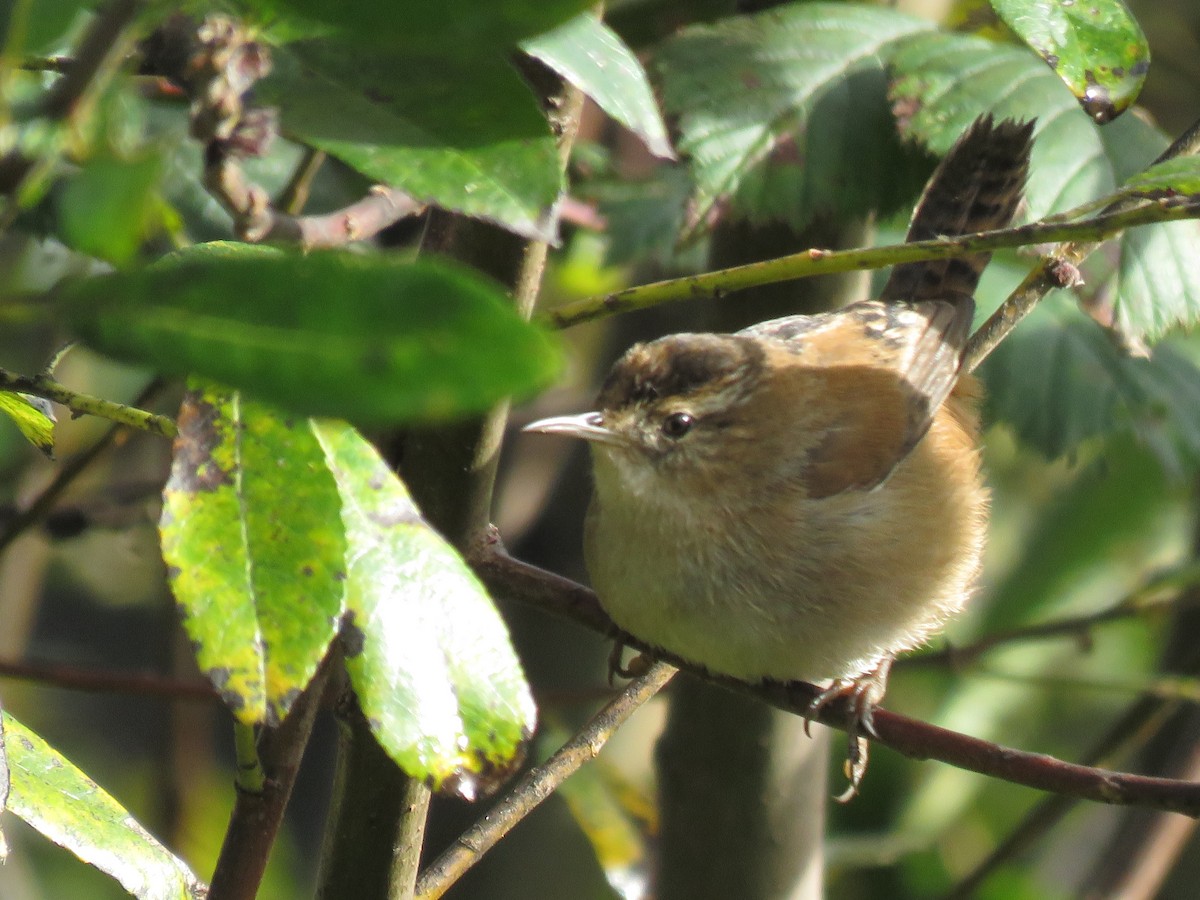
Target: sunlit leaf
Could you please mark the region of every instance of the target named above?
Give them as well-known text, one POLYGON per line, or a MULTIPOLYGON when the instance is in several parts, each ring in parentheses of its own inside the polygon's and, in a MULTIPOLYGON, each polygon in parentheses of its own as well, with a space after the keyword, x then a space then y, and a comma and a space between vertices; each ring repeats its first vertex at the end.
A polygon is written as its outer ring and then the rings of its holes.
POLYGON ((346 666, 360 704, 380 744, 405 771, 440 788, 472 797, 480 787, 487 789, 516 764, 535 724, 536 710, 505 627, 486 592, 456 552, 422 520, 405 487, 358 432, 341 423, 326 422, 314 426, 339 489, 348 544, 346 666))
POLYGON ((1121 0, 991 0, 993 6, 1005 23, 1034 49, 1059 76, 1089 115, 1097 122, 1104 123, 1116 117, 1135 101, 1149 68, 1150 54, 1146 39, 1136 20, 1121 0))
POLYGON ((0 412, 12 421, 30 443, 47 456, 53 457, 54 449, 54 427, 55 421, 51 414, 52 410, 48 402, 36 397, 32 399, 18 393, 0 390, 0 412))
POLYGON ((280 721, 315 672, 337 630, 343 609, 346 546, 339 515, 340 504, 335 484, 306 419, 289 421, 233 392, 195 387, 182 405, 172 473, 164 491, 160 535, 173 589, 202 671, 209 677, 239 720, 248 724, 280 721))
POLYGON ((11 780, 7 808, 46 837, 117 880, 127 891, 141 900, 199 900, 208 892, 182 861, 153 838, 122 806, 83 773, 32 732, 4 712, 3 726, 11 780))
POLYGON ((673 160, 674 154, 646 74, 637 58, 617 35, 592 14, 584 14, 550 32, 526 42, 521 46, 527 53, 539 59, 589 96, 611 117, 638 135, 654 155, 673 160))
POLYGON ((237 245, 206 245, 171 256, 146 269, 87 278, 64 290, 61 312, 91 346, 115 357, 172 374, 198 374, 252 392, 254 396, 304 414, 332 415, 372 423, 446 418, 484 409, 511 394, 529 393, 554 378, 560 361, 549 335, 520 319, 495 285, 470 272, 431 259, 408 263, 380 256, 339 252, 300 254, 237 245))

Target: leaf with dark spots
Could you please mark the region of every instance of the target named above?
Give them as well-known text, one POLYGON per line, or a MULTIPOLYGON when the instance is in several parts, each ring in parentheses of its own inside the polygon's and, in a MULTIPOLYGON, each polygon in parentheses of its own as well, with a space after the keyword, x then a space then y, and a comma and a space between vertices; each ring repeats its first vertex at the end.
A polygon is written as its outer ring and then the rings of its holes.
POLYGON ((1007 25, 1038 54, 1069 88, 1087 114, 1100 125, 1110 121, 1132 105, 1139 93, 1149 65, 1149 47, 1141 28, 1122 0, 992 0, 992 6, 1007 25))
POLYGON ((180 431, 171 477, 164 492, 164 511, 160 526, 164 558, 177 573, 171 582, 199 662, 241 722, 251 724, 281 720, 300 691, 308 684, 325 654, 343 611, 345 550, 337 489, 307 420, 285 418, 232 392, 197 385, 188 395, 181 421, 203 424, 180 431), (191 491, 197 459, 209 461, 227 476, 204 491, 191 491))
POLYGON ((178 489, 191 492, 214 491, 232 483, 233 476, 227 459, 214 458, 213 450, 221 445, 215 426, 220 411, 212 404, 207 402, 195 391, 189 391, 184 397, 177 419, 179 434, 175 442, 175 462, 173 473, 178 489))

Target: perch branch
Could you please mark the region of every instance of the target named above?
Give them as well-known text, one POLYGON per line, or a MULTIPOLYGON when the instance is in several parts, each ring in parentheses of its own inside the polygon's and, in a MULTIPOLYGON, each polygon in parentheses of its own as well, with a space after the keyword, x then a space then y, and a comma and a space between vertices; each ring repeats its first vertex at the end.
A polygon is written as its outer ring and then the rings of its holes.
MULTIPOLYGON (((1065 762, 1047 755, 1016 750, 879 709, 874 721, 879 743, 913 759, 935 759, 974 772, 1053 793, 1117 805, 1139 805, 1200 817, 1200 783, 1130 774, 1065 762)), ((809 684, 765 682, 752 684, 708 672, 701 667, 665 653, 619 631, 600 607, 593 593, 583 587, 506 556, 495 537, 476 549, 471 561, 478 575, 496 596, 536 606, 607 634, 618 636, 626 644, 652 654, 702 678, 765 701, 788 712, 804 716, 821 689, 809 684)), ((832 703, 821 710, 817 720, 831 727, 844 729, 848 711, 839 703, 832 703)))

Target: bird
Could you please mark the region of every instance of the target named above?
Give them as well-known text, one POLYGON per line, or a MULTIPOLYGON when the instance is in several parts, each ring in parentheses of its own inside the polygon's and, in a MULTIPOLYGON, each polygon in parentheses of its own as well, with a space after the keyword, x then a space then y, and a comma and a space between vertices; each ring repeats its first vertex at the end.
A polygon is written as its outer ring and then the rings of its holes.
MULTIPOLYGON (((973 593, 984 551, 989 499, 980 463, 979 384, 961 368, 975 310, 974 291, 991 254, 896 265, 879 296, 829 312, 776 318, 731 334, 684 333, 634 345, 612 365, 591 412, 540 419, 524 430, 583 438, 592 448, 593 492, 585 522, 584 559, 599 602, 616 625, 641 642, 716 673, 747 681, 800 681, 825 685, 809 709, 810 718, 839 696, 848 698, 847 798, 857 793, 866 768, 867 736, 874 736, 872 713, 883 697, 893 659, 936 635, 973 593)), ((906 240, 915 241, 1008 227, 1022 199, 1035 124, 983 116, 973 122, 936 167, 915 209, 906 240)))

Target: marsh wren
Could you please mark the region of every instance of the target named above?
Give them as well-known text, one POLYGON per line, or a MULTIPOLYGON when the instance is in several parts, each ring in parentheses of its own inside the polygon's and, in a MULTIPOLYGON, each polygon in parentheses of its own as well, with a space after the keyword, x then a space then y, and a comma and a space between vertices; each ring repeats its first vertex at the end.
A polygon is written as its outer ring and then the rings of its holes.
MULTIPOLYGON (((862 778, 872 708, 881 700, 893 657, 922 643, 965 605, 980 567, 989 498, 980 474, 976 381, 959 370, 975 308, 972 296, 988 254, 896 266, 879 299, 855 303, 835 312, 779 318, 730 334, 677 334, 633 347, 615 363, 601 389, 596 412, 538 420, 525 429, 586 439, 594 451, 594 493, 586 521, 585 558, 598 598, 615 623, 632 636, 713 671, 745 680, 831 682, 813 708, 847 694, 851 702, 850 793, 862 778)), ((983 118, 975 122, 936 169, 913 216, 908 241, 1007 227, 1019 203, 1028 167, 1032 125, 983 118)))

